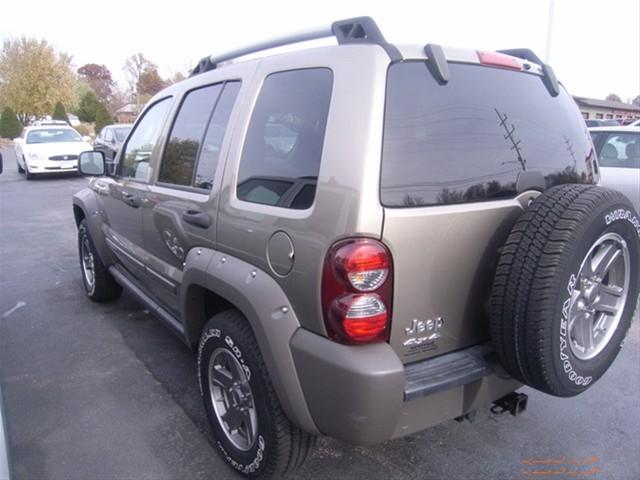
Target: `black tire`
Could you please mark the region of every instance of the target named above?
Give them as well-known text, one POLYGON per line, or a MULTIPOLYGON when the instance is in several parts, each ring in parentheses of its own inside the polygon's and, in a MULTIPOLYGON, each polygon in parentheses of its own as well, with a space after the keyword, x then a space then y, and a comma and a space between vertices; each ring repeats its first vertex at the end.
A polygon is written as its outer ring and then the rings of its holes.
POLYGON ((27 180, 35 180, 36 178, 36 174, 30 172, 26 163, 26 160, 25 162, 25 167, 24 172, 27 180))
MULTIPOLYGON (((640 218, 626 197, 617 191, 586 185, 563 185, 551 189, 539 196, 522 215, 513 228, 501 253, 493 285, 491 304, 491 334, 495 349, 503 366, 511 376, 532 387, 555 396, 567 397, 576 395, 584 391, 603 375, 617 356, 630 325, 637 302, 640 277, 640 218), (577 295, 583 292, 581 271, 583 263, 605 234, 613 233, 625 241, 630 261, 627 298, 620 297, 621 317, 610 338, 607 342, 608 329, 603 332, 602 350, 593 349, 593 359, 586 355, 576 355, 568 327, 568 316, 573 316, 577 295)), ((610 285, 608 273, 597 283, 610 285)))
POLYGON ((17 169, 19 174, 24 174, 25 172, 25 171, 20 165, 18 161, 16 161, 17 169))
POLYGON ((229 310, 213 316, 204 328, 199 345, 198 354, 198 377, 206 411, 212 427, 218 451, 227 464, 245 477, 281 478, 292 474, 302 465, 313 446, 315 437, 301 430, 292 424, 285 415, 273 387, 253 332, 244 316, 238 310, 229 310), (254 443, 244 451, 233 444, 227 436, 214 408, 209 379, 209 364, 214 354, 219 354, 220 350, 225 350, 239 361, 244 371, 248 373, 248 382, 257 415, 257 428, 254 443))
POLYGON ((122 288, 115 280, 101 260, 96 250, 84 218, 78 228, 78 247, 80 266, 83 284, 87 296, 92 300, 99 303, 116 300, 122 292, 122 288), (87 280, 83 265, 83 248, 82 246, 85 239, 92 257, 94 277, 92 286, 87 280))

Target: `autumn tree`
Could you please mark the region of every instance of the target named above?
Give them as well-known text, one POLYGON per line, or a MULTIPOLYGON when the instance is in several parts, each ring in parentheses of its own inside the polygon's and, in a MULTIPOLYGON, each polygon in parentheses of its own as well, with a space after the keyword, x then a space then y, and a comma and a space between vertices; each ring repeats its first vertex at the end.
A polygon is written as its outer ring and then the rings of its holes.
POLYGON ((146 69, 141 75, 136 86, 138 94, 150 97, 154 95, 165 87, 165 83, 154 66, 146 69))
POLYGON ((181 72, 176 72, 172 77, 168 78, 165 82, 166 86, 174 84, 179 82, 187 78, 187 76, 181 72))
POLYGON ((85 82, 95 93, 100 102, 107 105, 111 100, 111 99, 115 85, 110 70, 104 65, 100 65, 93 63, 83 65, 77 71, 80 80, 85 82))
POLYGON ((126 59, 123 69, 129 78, 129 83, 132 91, 137 86, 143 73, 149 69, 153 69, 157 70, 157 66, 146 58, 142 53, 137 53, 126 59))
POLYGON ((113 118, 112 118, 104 104, 98 103, 96 110, 95 117, 95 132, 97 133, 101 131, 104 126, 109 125, 113 123, 113 118))
POLYGON ((23 126, 13 110, 9 107, 6 107, 2 112, 0 119, 0 137, 13 139, 19 136, 22 130, 23 126))
POLYGON ((80 100, 76 113, 80 121, 85 122, 93 122, 96 120, 96 116, 99 105, 102 105, 93 91, 89 89, 83 95, 80 100))
POLYGON ((615 93, 611 93, 604 99, 608 101, 622 102, 621 98, 616 94, 615 93))
POLYGON ((64 106, 61 102, 57 102, 54 108, 52 115, 52 119, 55 120, 62 120, 68 123, 69 123, 69 120, 64 106))
POLYGON ((50 113, 57 102, 68 104, 72 103, 75 77, 71 64, 71 57, 64 53, 57 52, 44 40, 22 37, 23 38, 5 40, 0 55, 0 103, 12 108, 23 123, 32 117, 41 117, 50 113))

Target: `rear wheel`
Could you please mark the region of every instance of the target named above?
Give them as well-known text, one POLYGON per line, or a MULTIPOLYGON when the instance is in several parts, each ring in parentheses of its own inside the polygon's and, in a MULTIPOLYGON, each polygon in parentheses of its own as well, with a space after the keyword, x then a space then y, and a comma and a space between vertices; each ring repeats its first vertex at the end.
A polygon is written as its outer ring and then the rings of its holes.
POLYGON ((493 286, 491 332, 495 348, 505 369, 515 378, 532 387, 556 396, 573 396, 584 391, 606 372, 617 356, 629 327, 637 304, 640 279, 640 218, 624 195, 618 192, 597 187, 581 185, 565 185, 551 189, 537 198, 516 223, 502 251, 493 286))
POLYGON ((304 461, 313 444, 314 437, 304 432, 292 424, 284 414, 268 374, 256 340, 246 319, 236 310, 231 310, 214 315, 204 329, 198 349, 198 375, 205 407, 213 430, 217 446, 222 457, 233 469, 247 477, 281 478, 295 472, 304 461))

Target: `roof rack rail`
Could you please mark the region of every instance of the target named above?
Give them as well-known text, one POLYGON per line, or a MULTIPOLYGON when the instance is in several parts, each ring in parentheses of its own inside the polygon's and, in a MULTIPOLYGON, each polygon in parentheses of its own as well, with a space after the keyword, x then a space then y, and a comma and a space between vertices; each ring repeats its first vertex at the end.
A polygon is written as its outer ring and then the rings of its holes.
POLYGON ((543 62, 532 50, 521 48, 519 49, 514 49, 498 50, 497 52, 526 60, 540 65, 542 69, 544 83, 551 96, 556 97, 560 91, 559 83, 555 74, 551 66, 543 62))
POLYGON ((324 38, 335 37, 339 44, 375 44, 383 47, 392 60, 398 60, 402 58, 398 50, 392 45, 388 44, 374 20, 366 16, 335 21, 328 27, 298 33, 276 38, 256 44, 231 51, 220 55, 203 57, 191 72, 190 77, 217 68, 219 64, 243 56, 278 47, 324 38))

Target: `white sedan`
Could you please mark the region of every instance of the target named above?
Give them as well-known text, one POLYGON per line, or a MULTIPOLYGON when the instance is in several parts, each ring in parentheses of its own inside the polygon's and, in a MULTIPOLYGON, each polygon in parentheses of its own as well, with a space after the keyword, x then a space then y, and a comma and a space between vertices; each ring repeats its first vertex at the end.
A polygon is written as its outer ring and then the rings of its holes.
POLYGON ((80 153, 93 148, 80 136, 76 130, 68 126, 60 125, 49 125, 47 126, 34 126, 26 127, 19 138, 14 140, 19 173, 26 173, 26 178, 30 180, 37 175, 48 173, 77 172, 77 160, 80 153))
POLYGON ((602 186, 619 190, 627 196, 635 206, 636 210, 640 212, 640 127, 628 126, 609 127, 598 127, 589 129, 597 152, 600 169, 600 182, 602 186))

